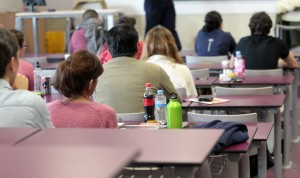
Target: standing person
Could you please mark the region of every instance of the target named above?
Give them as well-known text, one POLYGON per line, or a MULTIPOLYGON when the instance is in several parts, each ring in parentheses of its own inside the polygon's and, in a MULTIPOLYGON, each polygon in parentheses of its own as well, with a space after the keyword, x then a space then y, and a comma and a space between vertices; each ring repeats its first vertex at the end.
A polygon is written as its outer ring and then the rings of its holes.
MULTIPOLYGON (((252 35, 242 38, 237 45, 235 51, 241 51, 241 53, 246 62, 245 69, 269 69, 284 68, 282 67, 289 68, 299 68, 298 64, 296 60, 288 48, 281 39, 274 37, 268 35, 272 26, 272 20, 266 12, 259 12, 254 14, 251 18, 249 23, 249 27, 252 35)), ((232 66, 234 58, 232 56, 231 61, 232 66)))
POLYGON ((205 24, 202 29, 198 32, 196 39, 195 48, 195 50, 198 56, 217 56, 226 55, 230 56, 234 50, 236 46, 236 43, 234 39, 229 32, 224 32, 222 29, 222 20, 223 22, 221 15, 216 11, 211 11, 206 14, 205 19, 205 21, 204 19, 205 24))
POLYGON ((147 34, 145 41, 143 53, 143 60, 153 63, 158 65, 164 69, 168 75, 175 88, 185 88, 188 96, 191 95, 197 95, 197 91, 193 79, 191 72, 187 66, 182 64, 182 59, 177 49, 176 44, 171 32, 166 28, 159 25, 151 29, 147 34))
POLYGON ((145 35, 146 35, 148 31, 154 27, 154 26, 161 25, 165 27, 170 30, 174 37, 178 50, 180 51, 182 47, 177 33, 175 29, 176 29, 176 14, 173 2, 173 0, 145 0, 144 3, 144 9, 146 13, 146 26, 145 35))
MULTIPOLYGON (((176 91, 168 76, 162 68, 157 65, 138 60, 135 57, 137 52, 138 34, 136 30, 131 25, 118 25, 109 30, 107 34, 107 39, 109 50, 113 58, 104 65, 104 73, 99 78, 100 82, 97 84, 96 91, 96 101, 106 104, 114 108, 117 113, 131 113, 142 112, 144 111, 143 98, 146 83, 151 83, 153 91, 155 92, 159 89, 163 89, 166 97, 169 98, 171 93, 176 91)), ((181 98, 179 98, 180 102, 181 98)))
POLYGON ((98 78, 103 72, 103 68, 97 56, 85 50, 79 50, 68 57, 68 59, 63 62, 58 66, 57 71, 54 77, 53 84, 54 88, 60 93, 66 97, 65 99, 53 101, 47 104, 53 124, 57 127, 69 127, 92 128, 117 128, 117 117, 115 111, 110 107, 96 102, 90 101, 90 97, 93 93, 98 82, 98 78))
POLYGON ((28 89, 29 91, 33 91, 34 89, 34 68, 32 64, 27 61, 21 59, 23 56, 25 52, 26 45, 24 43, 24 36, 23 32, 13 29, 9 31, 16 37, 19 47, 19 52, 18 50, 19 56, 19 67, 18 74, 22 74, 24 76, 28 79, 28 89))
POLYGON ((33 128, 52 128, 53 126, 50 120, 50 116, 48 111, 46 107, 45 101, 39 96, 32 92, 24 90, 13 90, 12 85, 14 84, 19 66, 18 51, 18 43, 15 37, 8 31, 4 29, 0 29, 0 127, 33 128))

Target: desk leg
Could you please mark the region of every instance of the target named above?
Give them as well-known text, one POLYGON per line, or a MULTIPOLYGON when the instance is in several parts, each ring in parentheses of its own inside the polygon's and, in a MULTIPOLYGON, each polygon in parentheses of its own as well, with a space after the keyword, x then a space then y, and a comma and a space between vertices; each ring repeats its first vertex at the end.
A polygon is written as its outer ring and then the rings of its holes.
POLYGON ((297 143, 299 142, 298 129, 299 124, 298 111, 298 86, 299 74, 297 69, 296 68, 293 72, 294 80, 292 87, 292 93, 293 99, 292 104, 293 102, 292 115, 292 141, 293 143, 297 143))
POLYGON ((289 88, 287 85, 286 92, 286 97, 287 95, 284 105, 284 140, 284 146, 283 144, 284 149, 284 153, 283 167, 284 169, 288 169, 291 168, 290 152, 291 148, 291 138, 290 121, 290 98, 291 93, 289 92, 289 88))
POLYGON ((37 56, 39 53, 39 42, 38 38, 37 25, 37 17, 32 17, 32 24, 33 30, 34 46, 34 54, 37 56))
POLYGON ((248 152, 246 153, 241 154, 241 157, 238 163, 239 177, 242 178, 250 178, 250 169, 249 158, 249 154, 248 152))
POLYGON ((107 30, 110 30, 114 25, 114 15, 113 14, 109 14, 108 16, 107 14, 107 20, 106 18, 107 22, 106 20, 107 24, 107 30))
POLYGON ((266 158, 267 160, 267 154, 266 150, 267 148, 266 143, 267 142, 263 141, 260 143, 260 147, 258 149, 258 178, 266 178, 267 176, 267 163, 266 158))
POLYGON ((23 19, 19 17, 16 17, 15 22, 15 29, 20 30, 18 31, 23 31, 23 19))
POLYGON ((274 147, 275 167, 275 178, 281 178, 282 176, 282 163, 281 146, 281 123, 280 108, 277 108, 274 119, 274 128, 275 132, 274 147))

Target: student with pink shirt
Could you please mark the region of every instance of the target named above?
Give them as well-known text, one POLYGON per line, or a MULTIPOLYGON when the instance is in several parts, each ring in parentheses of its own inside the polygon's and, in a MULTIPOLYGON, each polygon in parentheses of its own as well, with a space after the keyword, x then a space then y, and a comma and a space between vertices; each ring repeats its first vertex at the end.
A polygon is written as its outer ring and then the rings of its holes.
POLYGON ((68 59, 59 65, 53 80, 53 86, 58 92, 65 96, 65 98, 61 100, 57 100, 49 103, 47 105, 53 124, 58 128, 74 127, 81 128, 117 128, 117 119, 116 112, 109 106, 99 103, 90 100, 90 96, 94 93, 98 81, 98 77, 104 72, 102 65, 96 55, 91 53, 86 50, 79 50, 68 57, 68 59))
POLYGON ((34 89, 34 68, 32 64, 27 61, 21 59, 21 58, 24 54, 25 51, 23 50, 25 49, 24 42, 24 36, 23 32, 13 29, 9 31, 16 37, 19 47, 19 52, 18 50, 19 56, 19 65, 18 74, 22 74, 24 76, 28 79, 28 90, 33 91, 34 89))

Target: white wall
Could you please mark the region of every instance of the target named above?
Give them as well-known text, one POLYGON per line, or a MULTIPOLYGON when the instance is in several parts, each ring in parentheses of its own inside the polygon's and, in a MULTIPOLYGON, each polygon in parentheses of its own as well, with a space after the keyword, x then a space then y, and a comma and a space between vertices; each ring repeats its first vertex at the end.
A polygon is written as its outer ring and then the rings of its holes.
MULTIPOLYGON (((277 0, 242 1, 237 0, 235 1, 179 1, 175 1, 176 14, 177 12, 176 27, 178 32, 184 49, 191 49, 194 45, 194 39, 198 31, 203 25, 204 16, 208 11, 215 10, 219 11, 222 15, 224 24, 223 26, 224 31, 230 31, 237 42, 243 36, 249 35, 248 23, 251 16, 254 12, 261 11, 265 11, 269 13, 274 23, 275 22, 276 6, 277 0)), ((136 28, 142 38, 144 35, 145 21, 143 5, 144 0, 105 0, 109 8, 121 8, 126 15, 136 16, 137 22, 136 28)), ((22 8, 22 0, 1 0, 0 5, 0 12, 11 11, 15 11, 22 8)), ((73 0, 47 0, 47 8, 53 8, 59 10, 72 9, 73 5, 73 0)), ((47 28, 53 30, 59 28, 64 29, 63 23, 60 21, 54 22, 52 21, 47 24, 47 28)), ((271 33, 273 33, 272 29, 271 33)))

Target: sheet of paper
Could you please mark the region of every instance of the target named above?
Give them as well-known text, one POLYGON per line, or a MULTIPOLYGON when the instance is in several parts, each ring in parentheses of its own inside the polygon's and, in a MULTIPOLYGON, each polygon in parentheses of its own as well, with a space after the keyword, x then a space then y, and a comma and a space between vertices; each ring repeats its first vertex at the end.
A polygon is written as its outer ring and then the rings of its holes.
POLYGON ((212 99, 214 100, 209 102, 205 101, 199 101, 198 98, 192 98, 188 100, 192 102, 197 102, 205 104, 216 104, 221 103, 228 102, 231 100, 227 99, 217 98, 212 99))

